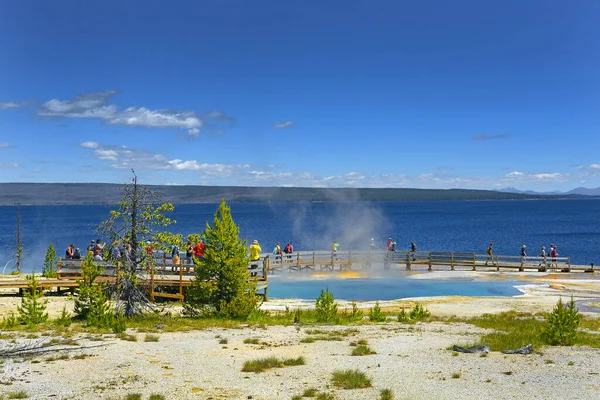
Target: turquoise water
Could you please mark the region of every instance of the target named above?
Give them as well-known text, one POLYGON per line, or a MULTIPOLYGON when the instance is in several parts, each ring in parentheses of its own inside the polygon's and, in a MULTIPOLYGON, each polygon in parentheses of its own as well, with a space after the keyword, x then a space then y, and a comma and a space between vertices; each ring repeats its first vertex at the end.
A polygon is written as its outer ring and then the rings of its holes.
POLYGON ((285 277, 275 277, 269 278, 269 298, 297 298, 307 300, 314 300, 319 296, 321 289, 329 288, 336 299, 363 301, 382 300, 392 300, 412 297, 435 296, 450 296, 454 295, 469 296, 513 296, 523 294, 514 287, 525 283, 513 281, 480 281, 451 279, 446 280, 413 279, 402 277, 375 277, 351 279, 305 278, 291 276, 285 277))

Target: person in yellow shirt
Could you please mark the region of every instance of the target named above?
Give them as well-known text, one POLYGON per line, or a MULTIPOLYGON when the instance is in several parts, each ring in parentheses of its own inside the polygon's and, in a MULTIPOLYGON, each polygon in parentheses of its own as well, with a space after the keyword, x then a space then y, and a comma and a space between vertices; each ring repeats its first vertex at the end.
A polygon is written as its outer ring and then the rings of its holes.
MULTIPOLYGON (((258 262, 260 258, 260 254, 262 250, 258 242, 258 240, 254 240, 251 246, 250 247, 250 268, 253 269, 257 269, 259 265, 258 262)), ((256 276, 257 274, 256 272, 252 272, 250 276, 256 276)))

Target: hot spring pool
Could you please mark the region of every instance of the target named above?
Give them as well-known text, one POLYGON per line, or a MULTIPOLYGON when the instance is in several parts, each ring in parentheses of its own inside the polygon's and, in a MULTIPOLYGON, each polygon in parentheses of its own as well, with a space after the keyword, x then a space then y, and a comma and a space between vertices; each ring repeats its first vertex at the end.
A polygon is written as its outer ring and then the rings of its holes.
POLYGON ((414 297, 445 296, 513 296, 523 294, 514 287, 525 283, 524 282, 497 280, 499 281, 480 281, 452 279, 447 280, 412 279, 404 277, 358 278, 353 279, 311 278, 274 276, 269 278, 269 298, 295 298, 309 300, 314 300, 319 296, 321 289, 329 288, 336 299, 364 301, 383 300, 390 300, 414 297))

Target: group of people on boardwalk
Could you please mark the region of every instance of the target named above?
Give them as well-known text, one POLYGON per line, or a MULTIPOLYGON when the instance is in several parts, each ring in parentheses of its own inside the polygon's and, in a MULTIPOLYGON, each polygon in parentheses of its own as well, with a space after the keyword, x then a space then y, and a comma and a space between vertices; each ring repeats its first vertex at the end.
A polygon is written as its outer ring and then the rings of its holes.
MULTIPOLYGON (((556 259, 559 255, 558 253, 557 246, 551 243, 549 252, 546 251, 546 247, 542 244, 538 257, 542 258, 541 259, 538 265, 539 267, 543 266, 547 266, 547 256, 549 255, 551 258, 551 262, 550 266, 556 265, 556 259)), ((487 258, 485 265, 487 265, 491 261, 493 266, 493 251, 494 243, 490 243, 486 250, 487 258)), ((527 246, 524 244, 522 244, 520 252, 521 259, 523 262, 528 255, 526 250, 527 246)))

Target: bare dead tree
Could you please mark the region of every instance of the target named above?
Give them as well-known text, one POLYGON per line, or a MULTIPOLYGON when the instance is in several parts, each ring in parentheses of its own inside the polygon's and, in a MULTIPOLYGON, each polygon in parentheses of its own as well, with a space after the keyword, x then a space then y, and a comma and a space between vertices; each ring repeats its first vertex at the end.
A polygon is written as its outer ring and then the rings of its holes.
POLYGON ((153 309, 153 305, 149 300, 147 294, 148 283, 141 272, 146 271, 154 267, 152 248, 148 251, 143 248, 144 242, 153 242, 155 233, 154 228, 158 226, 166 226, 174 222, 164 214, 173 211, 173 205, 168 203, 160 203, 156 194, 147 188, 138 184, 138 178, 132 169, 133 175, 132 182, 124 185, 122 197, 117 209, 110 212, 109 218, 100 224, 98 231, 110 238, 111 242, 118 242, 121 246, 121 255, 119 260, 112 260, 122 265, 116 284, 110 286, 110 290, 117 299, 117 311, 122 311, 125 316, 129 317, 153 309))

